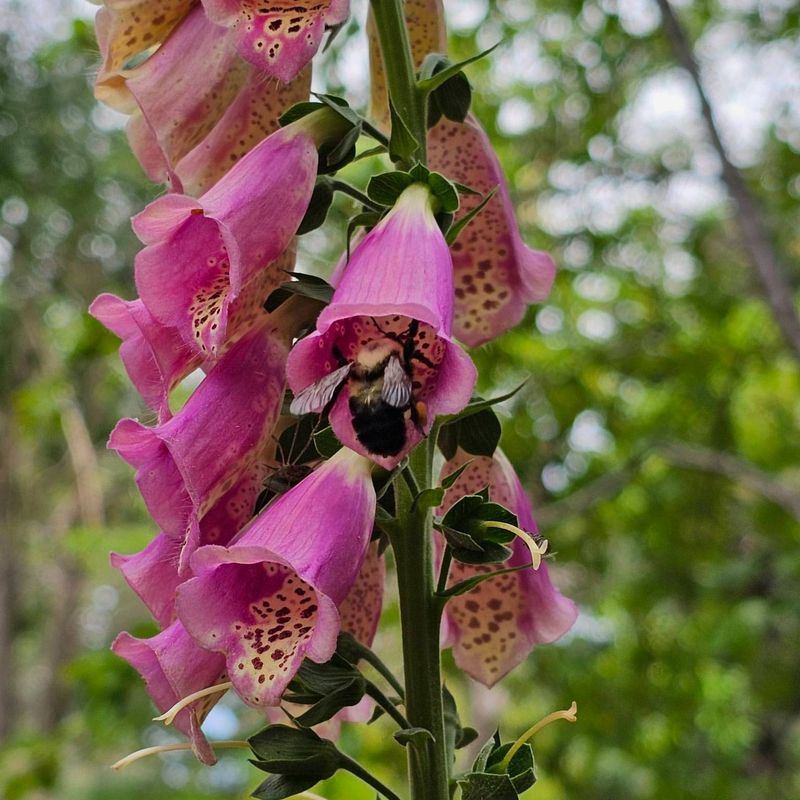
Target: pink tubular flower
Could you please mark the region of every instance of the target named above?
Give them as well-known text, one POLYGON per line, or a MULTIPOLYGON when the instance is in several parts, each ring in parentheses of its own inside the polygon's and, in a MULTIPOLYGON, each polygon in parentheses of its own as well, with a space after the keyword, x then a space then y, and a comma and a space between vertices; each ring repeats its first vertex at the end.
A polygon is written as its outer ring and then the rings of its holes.
POLYGON ((305 657, 321 663, 333 656, 340 627, 339 606, 357 579, 368 548, 376 504, 369 462, 344 448, 305 479, 269 505, 242 532, 229 547, 205 546, 196 551, 190 563, 195 576, 177 589, 177 616, 202 647, 225 653, 229 678, 243 701, 256 707, 275 705, 305 657))
MULTIPOLYGON (((120 633, 112 645, 112 651, 130 663, 146 681, 148 692, 156 706, 162 714, 183 698, 195 692, 217 684, 225 678, 224 658, 218 654, 201 649, 193 641, 179 622, 175 622, 153 637, 146 639, 138 639, 125 632, 120 633)), ((216 758, 200 728, 202 721, 222 694, 215 694, 197 701, 190 706, 181 710, 175 719, 175 727, 191 739, 193 751, 199 760, 208 765, 215 764, 216 758)))
POLYGON ((390 470, 425 436, 437 414, 456 413, 468 403, 477 375, 471 360, 450 338, 453 308, 452 263, 445 239, 435 221, 428 187, 414 183, 402 193, 392 211, 358 244, 345 268, 334 279, 336 286, 333 299, 318 317, 316 332, 297 343, 289 355, 286 379, 296 396, 293 411, 321 411, 331 403, 330 422, 337 437, 349 447, 390 470), (381 416, 383 424, 376 425, 376 416, 381 416), (336 392, 344 384, 346 391, 336 392))
MULTIPOLYGON (((536 644, 550 643, 564 635, 574 624, 578 612, 575 603, 561 595, 551 581, 544 561, 537 570, 527 569, 489 579, 467 593, 451 598, 446 606, 443 624, 443 646, 453 647, 456 664, 480 683, 490 687, 526 658, 536 644)), ((498 449, 493 457, 475 457, 460 450, 442 469, 443 478, 467 462, 471 462, 448 491, 440 511, 444 513, 462 496, 479 492, 488 485, 490 499, 516 514, 521 529, 536 534, 536 527, 529 501, 513 468, 503 453, 498 449)), ((497 570, 497 565, 475 566, 454 562, 450 574, 451 585, 479 573, 497 570)), ((513 545, 513 555, 503 566, 516 566, 530 563, 530 551, 518 538, 513 545)))
MULTIPOLYGON (((325 135, 326 121, 336 113, 316 112, 270 135, 243 158, 207 192, 197 199, 175 194, 160 197, 134 218, 134 229, 146 247, 137 255, 135 267, 136 282, 140 297, 151 314, 164 325, 175 328, 186 343, 203 355, 214 354, 225 341, 232 304, 252 281, 270 279, 274 287, 286 278, 274 261, 286 251, 306 211, 314 185, 318 161, 317 144, 325 135)), ((258 294, 261 303, 266 295, 258 294)))
POLYGON ((349 0, 319 0, 313 3, 288 3, 260 0, 202 0, 207 15, 214 23, 235 29, 240 55, 267 74, 288 83, 309 62, 319 48, 326 24, 332 26, 344 22, 349 14, 349 0))
POLYGON ((257 329, 236 343, 208 374, 178 414, 163 424, 149 429, 134 419, 122 419, 112 432, 108 445, 137 470, 136 480, 149 511, 165 534, 183 540, 192 518, 201 519, 238 481, 262 452, 280 411, 284 384, 285 344, 262 329, 257 329))
MULTIPOLYGON (((522 318, 528 304, 544 300, 549 293, 555 274, 555 264, 547 253, 527 248, 521 237, 503 172, 487 136, 473 116, 469 115, 462 124, 443 119, 428 133, 429 160, 431 168, 484 194, 497 187, 497 193, 461 234, 452 247, 455 285, 455 335, 470 346, 476 346, 496 337, 518 323, 522 318)), ((462 196, 462 204, 456 219, 469 211, 481 200, 478 196, 462 196)))

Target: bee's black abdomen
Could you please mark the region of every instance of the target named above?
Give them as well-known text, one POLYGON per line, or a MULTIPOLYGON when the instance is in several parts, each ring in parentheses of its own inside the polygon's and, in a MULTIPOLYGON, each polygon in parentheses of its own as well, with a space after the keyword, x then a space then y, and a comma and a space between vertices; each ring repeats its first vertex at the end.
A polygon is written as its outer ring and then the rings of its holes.
POLYGON ((370 405, 361 403, 355 398, 350 398, 350 405, 353 427, 359 442, 371 453, 381 456, 393 456, 399 454, 406 442, 406 423, 403 411, 388 404, 382 400, 370 405))

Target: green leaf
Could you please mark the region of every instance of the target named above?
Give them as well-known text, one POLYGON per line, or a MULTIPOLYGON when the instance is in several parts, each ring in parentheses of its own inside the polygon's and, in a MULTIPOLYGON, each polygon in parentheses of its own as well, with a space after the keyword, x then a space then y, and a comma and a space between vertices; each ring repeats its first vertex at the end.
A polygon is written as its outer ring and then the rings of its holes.
POLYGON ((393 171, 379 174, 372 177, 369 181, 367 187, 367 194, 370 199, 384 206, 389 207, 393 206, 400 194, 415 181, 410 173, 399 171, 393 171))
POLYGON ((472 565, 481 565, 499 563, 505 562, 512 554, 512 550, 504 545, 489 541, 481 542, 481 552, 475 552, 466 548, 462 549, 458 549, 451 546, 451 549, 453 558, 461 563, 472 565))
POLYGON ((418 76, 420 80, 426 80, 442 69, 450 65, 450 61, 446 55, 438 53, 428 53, 425 57, 420 67, 418 76))
MULTIPOLYGON (((319 778, 314 775, 299 776, 271 775, 257 787, 251 796, 260 800, 282 800, 293 797, 312 788, 323 778, 319 778)), ((254 765, 259 766, 258 762, 253 761, 254 765)))
POLYGON ((366 683, 363 677, 359 675, 343 683, 323 696, 307 711, 295 719, 297 723, 306 727, 312 727, 330 719, 342 709, 356 705, 364 696, 366 688, 366 683))
POLYGON ((441 487, 446 490, 452 487, 460 476, 470 465, 474 459, 470 459, 447 476, 441 480, 441 487))
POLYGON ((458 779, 458 784, 461 789, 461 800, 517 800, 518 794, 509 776, 484 773, 471 773, 464 778, 458 779))
POLYGON ((515 753, 507 767, 503 768, 501 762, 514 743, 509 742, 493 749, 487 760, 486 771, 490 773, 506 774, 510 777, 513 787, 517 792, 522 793, 534 785, 536 781, 534 757, 532 747, 527 742, 515 753))
POLYGON ((341 449, 341 444, 333 432, 331 426, 326 427, 314 433, 313 436, 314 445, 317 451, 322 458, 329 458, 341 449))
POLYGON ((444 498, 444 489, 440 487, 422 490, 414 500, 414 508, 421 510, 438 507, 442 502, 444 498))
POLYGON ((334 193, 330 179, 324 177, 318 177, 306 212, 297 231, 297 235, 302 235, 318 228, 324 223, 333 199, 334 193))
POLYGON ((325 161, 326 169, 318 171, 322 173, 327 173, 336 171, 344 166, 354 160, 356 153, 356 144, 361 134, 361 129, 360 124, 350 129, 338 142, 333 148, 320 148, 320 162, 325 161))
POLYGON ((508 574, 532 568, 530 564, 517 565, 518 566, 501 569, 488 573, 483 573, 462 581, 443 592, 438 595, 444 597, 458 596, 467 593, 485 581, 504 574, 508 574))
POLYGON ((290 273, 293 279, 282 284, 269 295, 264 305, 265 311, 272 312, 293 295, 298 295, 319 301, 321 305, 327 305, 331 300, 334 288, 323 279, 317 276, 300 273, 290 273))
POLYGON ((401 729, 394 733, 394 739, 405 748, 409 743, 415 746, 423 745, 427 741, 435 742, 433 734, 427 729, 419 727, 414 727, 406 729, 401 729))
POLYGON ((284 725, 270 725, 253 736, 248 741, 257 758, 257 766, 265 771, 290 776, 307 776, 312 774, 319 780, 329 777, 335 773, 340 763, 340 754, 332 743, 319 737, 315 732, 305 728, 295 728, 284 725))
POLYGON ((472 98, 472 89, 469 81, 463 72, 458 72, 446 81, 429 95, 429 102, 435 104, 436 110, 443 114, 449 120, 463 123, 469 111, 472 98))
POLYGON ((321 103, 330 108, 355 127, 360 127, 362 120, 360 116, 350 107, 346 99, 335 95, 316 93, 312 93, 321 103))
POLYGON ((468 726, 461 729, 461 734, 457 739, 455 745, 455 749, 461 749, 467 746, 476 740, 480 734, 476 729, 468 726))
POLYGON ((494 398, 491 398, 487 400, 479 397, 474 397, 466 407, 456 414, 448 415, 443 415, 438 418, 442 425, 446 425, 456 420, 466 418, 511 398, 521 390, 527 382, 527 380, 509 392, 494 398))
POLYGON ((492 737, 483 745, 477 755, 472 768, 472 772, 485 772, 488 759, 493 750, 500 746, 501 742, 500 739, 499 730, 496 730, 492 737))
POLYGON ((450 247, 455 242, 460 234, 467 226, 485 207, 497 191, 497 187, 495 187, 483 197, 479 204, 472 209, 447 230, 446 237, 446 241, 450 247))
POLYGON ((484 553, 484 548, 469 535, 469 534, 459 530, 442 525, 439 529, 444 536, 447 542, 454 551, 467 550, 477 553, 484 553))
POLYGON ((389 104, 391 119, 391 133, 389 143, 389 154, 392 161, 408 161, 416 154, 419 148, 419 143, 407 126, 405 122, 396 110, 390 99, 389 104))
POLYGON ((500 45, 500 41, 498 43, 476 55, 445 68, 428 78, 418 81, 417 85, 418 89, 424 92, 431 92, 443 84, 453 76, 460 72, 464 67, 481 59, 489 54, 500 45))

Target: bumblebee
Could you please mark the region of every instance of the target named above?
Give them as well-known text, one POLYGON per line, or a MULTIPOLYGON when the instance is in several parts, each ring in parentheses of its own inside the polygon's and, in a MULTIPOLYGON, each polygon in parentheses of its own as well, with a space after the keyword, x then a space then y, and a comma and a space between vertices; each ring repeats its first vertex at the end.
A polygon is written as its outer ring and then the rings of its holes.
POLYGON ((361 348, 353 362, 347 362, 338 349, 334 347, 334 353, 341 365, 338 369, 302 390, 290 404, 290 413, 298 415, 314 412, 321 413, 333 403, 344 385, 348 387, 348 403, 354 431, 359 442, 372 454, 387 457, 396 456, 406 445, 406 420, 408 415, 420 430, 425 423, 426 409, 424 403, 413 403, 412 360, 416 359, 430 366, 434 366, 426 357, 415 351, 415 339, 420 323, 414 319, 402 335, 383 331, 373 317, 373 322, 384 337, 367 343, 361 348))

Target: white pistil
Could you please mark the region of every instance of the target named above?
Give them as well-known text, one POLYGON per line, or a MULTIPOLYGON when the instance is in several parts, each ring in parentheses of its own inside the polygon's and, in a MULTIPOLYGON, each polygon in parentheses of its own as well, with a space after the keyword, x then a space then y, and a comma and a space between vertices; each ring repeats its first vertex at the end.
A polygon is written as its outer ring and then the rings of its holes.
POLYGON ((514 756, 524 744, 528 742, 532 737, 542 729, 551 723, 559 719, 563 719, 569 722, 577 722, 577 704, 573 700, 569 709, 552 712, 544 717, 532 726, 518 738, 503 759, 501 763, 502 768, 506 770, 514 756))
MULTIPOLYGON (((193 744, 186 742, 154 746, 142 749, 130 754, 111 765, 111 768, 115 770, 121 770, 138 760, 148 756, 166 752, 191 750, 193 744)), ((250 749, 249 743, 241 740, 222 740, 210 743, 214 749, 250 749)))
POLYGON ((498 521, 485 521, 482 527, 489 528, 497 528, 509 531, 522 540, 527 546, 531 555, 532 567, 535 571, 540 567, 543 555, 546 553, 548 546, 548 540, 536 541, 533 536, 520 528, 509 523, 498 521))
POLYGON ((174 721, 175 717, 185 708, 194 702, 207 696, 227 691, 234 685, 230 682, 225 682, 220 684, 197 691, 183 698, 161 715, 153 718, 153 721, 160 721, 167 725, 171 725, 174 721))

